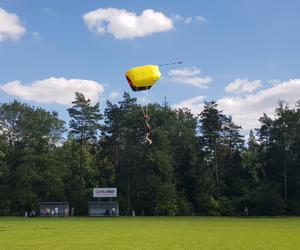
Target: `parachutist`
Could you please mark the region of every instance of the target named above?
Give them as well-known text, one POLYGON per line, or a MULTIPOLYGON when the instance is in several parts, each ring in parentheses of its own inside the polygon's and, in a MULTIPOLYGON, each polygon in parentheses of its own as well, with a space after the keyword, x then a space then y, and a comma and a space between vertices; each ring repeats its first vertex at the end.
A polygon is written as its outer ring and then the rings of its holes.
POLYGON ((152 139, 150 138, 151 136, 151 125, 150 127, 149 122, 150 118, 149 115, 145 114, 144 117, 145 126, 146 134, 146 139, 150 146, 152 143, 152 139))
POLYGON ((152 139, 150 139, 151 134, 150 133, 146 133, 146 139, 150 146, 152 143, 152 139))
MULTIPOLYGON (((135 67, 128 70, 125 74, 127 80, 130 86, 133 91, 140 91, 149 90, 161 77, 160 67, 170 65, 178 64, 182 64, 182 61, 179 61, 175 62, 158 65, 147 65, 135 67)), ((150 145, 152 144, 151 133, 151 128, 149 124, 150 117, 147 114, 147 106, 145 112, 142 106, 144 117, 145 126, 146 134, 146 140, 149 144, 150 145)))
POLYGON ((145 114, 144 117, 145 122, 148 122, 150 120, 150 116, 147 114, 145 114))

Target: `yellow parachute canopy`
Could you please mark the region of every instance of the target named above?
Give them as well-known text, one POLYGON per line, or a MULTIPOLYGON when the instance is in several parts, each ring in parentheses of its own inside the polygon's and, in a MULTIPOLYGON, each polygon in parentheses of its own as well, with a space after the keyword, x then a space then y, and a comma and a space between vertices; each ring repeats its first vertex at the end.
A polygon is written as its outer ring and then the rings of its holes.
POLYGON ((126 77, 129 84, 133 91, 136 91, 147 90, 151 88, 161 76, 161 74, 159 70, 159 66, 155 65, 144 65, 146 66, 142 66, 129 69, 126 73, 126 77))

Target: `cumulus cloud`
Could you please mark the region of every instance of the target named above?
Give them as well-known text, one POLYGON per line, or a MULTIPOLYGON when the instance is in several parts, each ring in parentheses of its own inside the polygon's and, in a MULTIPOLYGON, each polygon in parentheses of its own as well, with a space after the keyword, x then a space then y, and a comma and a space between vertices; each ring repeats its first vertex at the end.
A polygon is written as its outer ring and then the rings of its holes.
POLYGON ((191 17, 184 17, 178 14, 177 14, 172 17, 172 19, 175 21, 181 21, 185 23, 185 24, 189 24, 193 22, 203 22, 207 21, 207 19, 201 16, 191 17))
POLYGON ((173 78, 173 81, 177 81, 177 82, 185 84, 194 86, 200 88, 207 88, 208 83, 212 81, 211 77, 190 77, 186 78, 173 78))
POLYGON ((93 31, 98 34, 102 34, 109 33, 113 35, 117 39, 132 39, 138 37, 143 37, 158 32, 165 32, 173 29, 173 22, 170 18, 166 16, 161 12, 157 12, 151 9, 147 9, 142 12, 141 15, 137 15, 136 13, 130 12, 124 9, 108 8, 105 9, 101 8, 96 10, 89 12, 83 15, 83 18, 85 23, 91 31, 93 31))
MULTIPOLYGON (((243 97, 224 97, 217 100, 220 110, 223 110, 224 114, 228 115, 232 115, 233 119, 236 124, 241 125, 243 129, 247 130, 259 127, 258 119, 265 113, 272 117, 274 114, 274 110, 277 106, 279 100, 284 100, 288 102, 293 106, 300 98, 299 94, 300 92, 300 79, 292 79, 287 81, 280 83, 267 89, 262 90, 257 93, 253 94, 249 94, 243 97)), ((193 114, 199 114, 203 110, 204 100, 204 96, 199 96, 182 102, 173 106, 176 107, 186 107, 192 110, 193 114)))
POLYGON ((192 17, 189 17, 187 18, 183 21, 187 24, 191 23, 193 21, 192 17))
POLYGON ((246 78, 247 79, 235 79, 235 81, 228 84, 225 89, 226 92, 235 93, 251 93, 253 92, 260 87, 261 87, 261 80, 258 80, 250 81, 246 78))
POLYGON ((27 85, 22 84, 20 81, 14 81, 10 82, 0 85, 0 89, 10 95, 18 97, 23 99, 37 102, 42 103, 56 103, 64 105, 70 105, 75 97, 75 92, 79 92, 82 93, 93 102, 97 102, 99 99, 99 95, 105 90, 101 84, 94 81, 78 79, 74 79, 56 78, 52 77, 47 79, 43 80, 36 81, 31 84, 27 85))
POLYGON ((201 73, 201 69, 195 67, 187 68, 186 67, 182 69, 175 69, 169 70, 169 76, 182 77, 189 77, 194 76, 201 73))
POLYGON ((270 83, 272 85, 276 85, 281 83, 281 81, 277 79, 271 79, 273 80, 269 80, 268 83, 270 83))
POLYGON ((185 84, 194 86, 200 88, 207 88, 208 83, 212 81, 212 77, 202 77, 198 75, 201 74, 201 69, 194 67, 188 68, 184 67, 186 68, 169 70, 169 74, 170 78, 169 77, 168 81, 181 84, 185 84))
POLYGON ((206 22, 207 20, 205 17, 201 16, 196 16, 195 19, 196 21, 201 22, 206 22))
POLYGON ((196 115, 200 113, 203 109, 205 98, 205 96, 198 96, 187 100, 185 100, 177 104, 172 105, 173 108, 185 108, 183 107, 190 109, 192 113, 196 115))
POLYGON ((1 8, 0 9, 0 42, 4 41, 8 39, 16 40, 20 38, 26 31, 26 30, 21 24, 19 18, 16 14, 10 13, 9 13, 5 10, 1 8))

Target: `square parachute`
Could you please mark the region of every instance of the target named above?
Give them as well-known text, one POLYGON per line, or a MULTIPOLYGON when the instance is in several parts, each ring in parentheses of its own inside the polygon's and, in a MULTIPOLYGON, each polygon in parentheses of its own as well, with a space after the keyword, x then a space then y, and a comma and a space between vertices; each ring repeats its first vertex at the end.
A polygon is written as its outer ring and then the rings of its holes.
POLYGON ((126 73, 126 77, 129 84, 133 91, 138 91, 147 90, 151 88, 156 82, 156 81, 160 79, 161 75, 160 71, 159 70, 159 66, 155 65, 144 65, 146 66, 142 66, 129 69, 126 73))

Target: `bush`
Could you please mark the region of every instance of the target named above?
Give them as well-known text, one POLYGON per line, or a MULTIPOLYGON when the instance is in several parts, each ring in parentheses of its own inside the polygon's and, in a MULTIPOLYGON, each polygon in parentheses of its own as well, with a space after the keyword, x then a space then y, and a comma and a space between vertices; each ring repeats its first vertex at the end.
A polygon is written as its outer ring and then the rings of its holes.
POLYGON ((207 211, 208 215, 220 215, 220 205, 219 201, 214 198, 215 197, 210 196, 208 200, 207 207, 207 211))
POLYGON ((221 200, 220 205, 220 211, 221 215, 230 216, 232 216, 234 212, 234 205, 233 201, 225 197, 224 196, 221 200))
POLYGON ((295 200, 289 200, 287 203, 287 214, 290 215, 300 215, 300 202, 295 200))
POLYGON ((183 195, 181 196, 177 199, 177 215, 185 216, 189 215, 193 215, 193 213, 191 205, 183 195))
POLYGON ((249 211, 249 215, 273 216, 277 215, 281 215, 284 211, 285 205, 283 200, 277 192, 273 190, 265 190, 267 191, 262 191, 256 194, 253 199, 251 203, 252 203, 250 208, 249 211))

